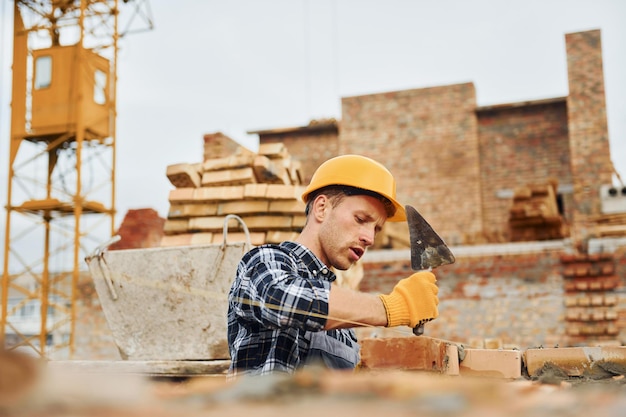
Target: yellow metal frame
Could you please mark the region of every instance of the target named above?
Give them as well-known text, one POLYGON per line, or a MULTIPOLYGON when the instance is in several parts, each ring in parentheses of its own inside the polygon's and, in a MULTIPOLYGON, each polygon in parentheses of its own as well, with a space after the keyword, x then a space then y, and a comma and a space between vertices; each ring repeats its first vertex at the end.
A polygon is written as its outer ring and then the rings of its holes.
POLYGON ((115 131, 118 34, 118 0, 85 1, 73 2, 16 0, 14 7, 14 55, 11 129, 4 258, 2 281, 0 329, 0 348, 30 347, 43 357, 66 358, 74 355, 77 292, 80 274, 87 270, 84 259, 91 250, 114 233, 115 198, 115 131), (52 48, 75 48, 74 62, 64 64, 79 72, 93 65, 94 55, 101 64, 105 53, 110 63, 104 115, 108 116, 107 129, 95 128, 91 116, 92 103, 86 101, 89 96, 84 82, 68 83, 58 90, 68 98, 70 123, 52 126, 48 129, 32 129, 33 112, 37 111, 33 105, 32 69, 33 55, 37 51, 30 41, 35 33, 40 37, 47 33, 52 48), (35 305, 39 306, 37 330, 27 329, 21 321, 21 312, 35 305), (78 31, 78 41, 72 46, 61 45, 64 30, 78 31), (88 37, 98 32, 97 41, 88 37), (101 166, 98 173, 93 172, 94 166, 101 166), (108 30, 110 36, 101 37, 108 30), (74 89, 70 94, 63 89, 74 89))

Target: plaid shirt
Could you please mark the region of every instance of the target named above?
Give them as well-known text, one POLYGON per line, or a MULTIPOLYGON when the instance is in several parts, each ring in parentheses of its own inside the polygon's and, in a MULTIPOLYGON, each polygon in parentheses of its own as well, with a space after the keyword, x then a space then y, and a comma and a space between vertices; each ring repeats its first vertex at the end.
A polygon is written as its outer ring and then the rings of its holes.
POLYGON ((359 361, 359 347, 352 329, 344 329, 324 331, 323 327, 327 321, 330 286, 336 276, 308 248, 293 242, 284 242, 279 245, 265 245, 254 248, 243 257, 238 266, 236 277, 229 294, 228 321, 228 340, 231 359, 230 374, 267 374, 275 371, 292 372, 299 367, 317 361, 333 368, 354 368, 359 361))

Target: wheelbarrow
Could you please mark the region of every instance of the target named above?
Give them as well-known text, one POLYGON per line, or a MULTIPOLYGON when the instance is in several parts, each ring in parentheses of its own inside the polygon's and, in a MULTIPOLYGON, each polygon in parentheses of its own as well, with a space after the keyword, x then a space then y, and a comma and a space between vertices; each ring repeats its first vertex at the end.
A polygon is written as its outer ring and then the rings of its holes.
POLYGON ((225 217, 222 243, 201 245, 107 251, 108 246, 119 240, 119 236, 114 237, 85 258, 107 322, 122 359, 127 360, 200 360, 229 359, 227 340, 227 296, 240 259, 251 247, 248 228, 240 217, 231 214, 225 217), (240 223, 246 235, 246 242, 227 243, 228 225, 231 218, 240 223))

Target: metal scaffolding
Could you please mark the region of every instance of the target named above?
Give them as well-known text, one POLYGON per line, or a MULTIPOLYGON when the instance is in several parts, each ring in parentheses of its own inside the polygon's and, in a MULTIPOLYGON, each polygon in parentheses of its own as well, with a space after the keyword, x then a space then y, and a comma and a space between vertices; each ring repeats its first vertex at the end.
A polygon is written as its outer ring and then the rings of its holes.
MULTIPOLYGON (((123 35, 132 32, 131 28, 120 31, 118 0, 15 0, 14 7, 13 71, 6 227, 1 295, 0 345, 8 349, 30 348, 42 356, 53 358, 70 358, 74 352, 77 295, 80 274, 87 269, 84 259, 91 250, 114 233, 116 136, 116 90, 118 42, 123 35)), ((134 6, 134 16, 141 15, 151 28, 147 1, 123 1, 134 6)))

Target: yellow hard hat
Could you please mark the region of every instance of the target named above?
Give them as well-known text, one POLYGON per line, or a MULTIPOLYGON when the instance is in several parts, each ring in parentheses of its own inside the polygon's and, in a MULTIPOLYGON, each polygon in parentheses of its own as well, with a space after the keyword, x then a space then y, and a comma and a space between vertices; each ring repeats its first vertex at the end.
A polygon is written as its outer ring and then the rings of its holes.
POLYGON ((329 159, 319 166, 302 196, 302 200, 307 203, 309 195, 316 190, 331 185, 345 185, 373 192, 384 197, 390 201, 396 209, 394 215, 388 218, 387 221, 395 222, 406 221, 406 216, 404 207, 396 201, 396 182, 390 171, 378 162, 362 155, 343 155, 329 159))

